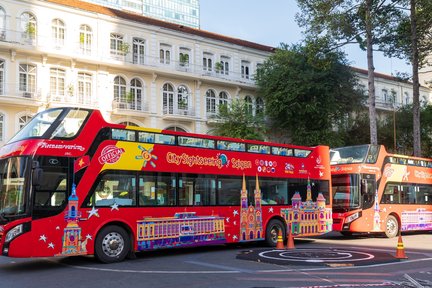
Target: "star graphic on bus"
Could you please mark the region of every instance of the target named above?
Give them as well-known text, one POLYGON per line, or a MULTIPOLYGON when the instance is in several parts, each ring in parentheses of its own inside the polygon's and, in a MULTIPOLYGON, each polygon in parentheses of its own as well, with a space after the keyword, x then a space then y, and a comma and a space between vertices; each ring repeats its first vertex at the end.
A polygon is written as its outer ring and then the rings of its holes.
POLYGON ((148 150, 146 149, 140 145, 138 145, 138 148, 142 151, 140 156, 135 156, 135 159, 142 159, 144 160, 143 165, 145 168, 148 162, 154 169, 156 166, 156 165, 153 160, 157 160, 159 158, 156 156, 151 154, 153 150, 153 148, 148 149, 148 150))

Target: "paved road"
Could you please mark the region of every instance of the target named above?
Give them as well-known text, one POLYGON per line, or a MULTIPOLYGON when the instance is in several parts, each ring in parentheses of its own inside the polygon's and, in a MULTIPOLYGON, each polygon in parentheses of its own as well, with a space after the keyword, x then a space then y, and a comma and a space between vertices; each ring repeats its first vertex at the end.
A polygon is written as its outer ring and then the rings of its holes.
MULTIPOLYGON (((253 288, 286 287, 432 287, 432 233, 403 235, 403 243, 408 259, 400 261, 382 264, 369 263, 365 266, 316 265, 309 263, 303 263, 283 265, 238 259, 238 255, 266 248, 257 244, 204 247, 199 249, 187 249, 169 250, 138 254, 136 259, 114 264, 100 264, 91 257, 51 258, 37 259, 19 259, 0 257, 0 288, 68 287, 153 287, 175 288, 188 287, 249 287, 253 288)), ((332 233, 321 238, 295 240, 295 250, 314 249, 341 249, 348 251, 373 254, 376 252, 394 255, 396 251, 397 239, 356 237, 344 238, 337 233, 332 233)))

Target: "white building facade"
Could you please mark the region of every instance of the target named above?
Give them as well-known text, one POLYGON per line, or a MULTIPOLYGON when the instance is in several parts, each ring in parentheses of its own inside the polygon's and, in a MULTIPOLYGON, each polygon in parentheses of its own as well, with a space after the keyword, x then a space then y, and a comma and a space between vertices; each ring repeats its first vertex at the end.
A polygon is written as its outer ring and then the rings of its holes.
MULTIPOLYGON (((235 99, 243 99, 254 115, 264 110, 264 102, 257 93, 254 76, 257 69, 273 52, 275 48, 162 21, 127 12, 77 0, 3 0, 0 4, 0 146, 6 143, 35 113, 51 107, 68 106, 100 109, 107 121, 160 129, 173 129, 197 133, 209 133, 220 105, 228 104, 235 99)), ((412 85, 387 75, 376 73, 377 109, 390 111, 412 101, 412 85), (392 98, 397 100, 394 107, 392 98)), ((367 70, 354 68, 363 86, 367 87, 367 70)), ((429 88, 421 87, 421 101, 429 101, 429 88)))
POLYGON ((70 106, 100 109, 108 121, 161 129, 176 129, 198 133, 208 133, 220 105, 229 103, 234 99, 244 99, 256 114, 263 106, 263 100, 257 96, 253 76, 257 68, 274 51, 271 47, 160 21, 137 15, 75 0, 19 1, 5 0, 0 3, 0 145, 4 144, 37 112, 51 107, 70 106))

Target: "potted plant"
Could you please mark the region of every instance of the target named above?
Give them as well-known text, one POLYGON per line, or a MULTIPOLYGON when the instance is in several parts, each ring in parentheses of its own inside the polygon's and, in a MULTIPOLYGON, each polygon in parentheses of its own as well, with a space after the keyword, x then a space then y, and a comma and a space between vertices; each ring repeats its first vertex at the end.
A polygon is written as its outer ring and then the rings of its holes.
POLYGON ((220 62, 216 62, 215 65, 215 69, 218 74, 220 71, 222 71, 223 67, 223 64, 220 62))
POLYGON ((26 24, 26 29, 25 31, 27 38, 32 39, 34 39, 36 35, 36 27, 34 23, 29 22, 29 23, 26 24))
POLYGON ((122 53, 123 52, 124 55, 128 54, 130 50, 130 45, 128 43, 122 42, 119 47, 119 49, 122 53))
POLYGON ((180 57, 179 58, 180 62, 180 66, 188 66, 189 62, 189 56, 188 54, 180 53, 180 57))

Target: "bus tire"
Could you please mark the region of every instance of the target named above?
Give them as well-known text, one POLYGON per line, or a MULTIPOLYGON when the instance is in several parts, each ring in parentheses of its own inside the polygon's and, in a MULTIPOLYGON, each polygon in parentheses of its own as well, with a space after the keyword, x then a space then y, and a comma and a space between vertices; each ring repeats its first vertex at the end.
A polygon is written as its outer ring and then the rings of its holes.
POLYGON ((119 262, 123 261, 130 251, 130 241, 128 233, 122 228, 114 225, 110 225, 103 228, 98 234, 95 241, 95 256, 100 262, 105 263, 110 263, 119 262))
POLYGON ((282 221, 275 219, 271 219, 267 225, 266 230, 266 234, 265 241, 268 246, 272 247, 276 247, 277 243, 277 241, 279 230, 280 232, 281 230, 283 239, 285 240, 286 236, 286 227, 282 221))
POLYGON ((385 232, 385 236, 388 238, 392 238, 397 236, 399 231, 399 224, 395 216, 391 215, 389 215, 386 220, 385 232))

